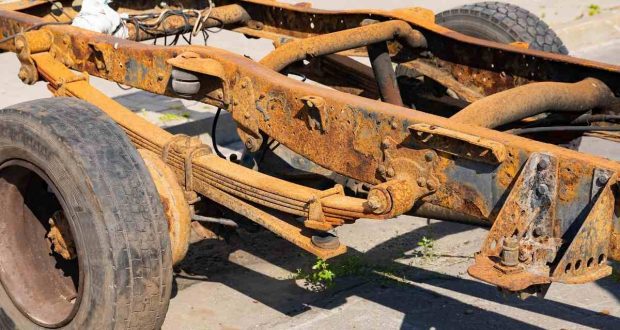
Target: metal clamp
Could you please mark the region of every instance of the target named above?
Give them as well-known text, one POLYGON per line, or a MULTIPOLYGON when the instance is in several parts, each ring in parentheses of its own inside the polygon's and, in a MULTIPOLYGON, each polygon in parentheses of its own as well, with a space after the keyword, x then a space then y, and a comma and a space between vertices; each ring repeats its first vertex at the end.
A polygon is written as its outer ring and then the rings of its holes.
POLYGON ((212 154, 211 148, 205 145, 200 145, 202 146, 193 147, 187 154, 185 158, 185 191, 194 191, 193 186, 193 167, 192 162, 194 158, 198 157, 212 154))

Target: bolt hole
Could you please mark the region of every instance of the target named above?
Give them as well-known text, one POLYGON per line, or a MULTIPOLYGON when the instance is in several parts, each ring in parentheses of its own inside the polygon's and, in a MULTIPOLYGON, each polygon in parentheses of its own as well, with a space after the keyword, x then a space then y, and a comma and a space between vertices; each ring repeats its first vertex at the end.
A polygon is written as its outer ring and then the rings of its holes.
POLYGON ((587 262, 587 267, 590 268, 592 266, 594 259, 593 257, 590 257, 587 262))
POLYGON ((571 263, 568 263, 565 268, 565 273, 569 273, 571 271, 572 265, 571 263))
POLYGON ((575 264, 575 270, 579 270, 581 267, 581 260, 577 260, 575 264))
POLYGON ((606 258, 605 259, 605 254, 601 254, 598 258, 598 264, 600 265, 604 263, 606 258))

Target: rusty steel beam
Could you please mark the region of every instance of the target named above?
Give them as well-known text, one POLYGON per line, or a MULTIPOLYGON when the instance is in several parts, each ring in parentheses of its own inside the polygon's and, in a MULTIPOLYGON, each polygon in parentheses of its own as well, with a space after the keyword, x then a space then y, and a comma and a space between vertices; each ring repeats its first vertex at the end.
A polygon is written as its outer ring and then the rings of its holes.
POLYGON ((426 47, 426 41, 423 35, 409 26, 405 21, 392 21, 367 25, 356 28, 308 38, 293 40, 285 43, 263 58, 260 63, 275 71, 281 71, 289 65, 296 62, 306 59, 340 52, 396 39, 400 40, 407 45, 413 48, 422 48, 426 47))
MULTIPOLYGON (((514 86, 505 82, 515 76, 518 80, 575 82, 591 77, 601 80, 618 96, 620 96, 620 82, 617 78, 618 66, 588 60, 489 41, 468 36, 445 28, 434 23, 434 14, 427 9, 416 7, 388 11, 382 10, 347 10, 341 11, 325 10, 303 7, 267 0, 254 0, 232 1, 216 1, 216 4, 228 4, 232 2, 241 4, 255 21, 260 22, 260 28, 240 28, 234 29, 248 35, 276 40, 284 38, 306 38, 358 27, 362 22, 370 17, 375 20, 384 21, 397 19, 405 21, 424 35, 428 43, 428 49, 433 55, 433 59, 447 63, 465 65, 468 69, 460 79, 470 80, 475 86, 489 91, 488 95, 514 86)), ((395 60, 406 62, 416 58, 403 53, 395 60)), ((400 53, 397 47, 391 47, 391 54, 400 53)))
POLYGON ((510 123, 545 112, 583 112, 593 109, 605 108, 614 102, 615 98, 611 90, 602 82, 596 79, 590 78, 575 83, 539 82, 525 85, 501 92, 478 100, 451 117, 452 120, 462 123, 485 127, 493 128, 510 123))

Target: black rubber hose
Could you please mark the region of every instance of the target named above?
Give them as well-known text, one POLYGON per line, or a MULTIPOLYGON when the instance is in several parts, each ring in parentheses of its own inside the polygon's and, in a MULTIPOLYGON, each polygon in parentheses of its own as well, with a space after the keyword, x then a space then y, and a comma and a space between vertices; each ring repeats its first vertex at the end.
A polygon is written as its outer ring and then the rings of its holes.
POLYGON ((216 138, 216 133, 217 125, 219 118, 220 114, 222 110, 221 108, 218 108, 213 121, 211 132, 211 136, 214 152, 221 158, 226 159, 226 158, 219 150, 216 138))

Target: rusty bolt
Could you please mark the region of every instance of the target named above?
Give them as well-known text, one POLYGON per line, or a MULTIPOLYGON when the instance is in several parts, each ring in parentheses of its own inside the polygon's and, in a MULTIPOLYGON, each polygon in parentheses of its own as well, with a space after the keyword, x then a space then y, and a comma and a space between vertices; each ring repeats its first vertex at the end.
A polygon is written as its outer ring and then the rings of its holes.
POLYGON ((15 40, 15 47, 18 52, 21 52, 25 46, 23 40, 19 39, 17 40, 15 40))
POLYGON ((240 103, 236 100, 234 100, 233 103, 234 106, 238 106, 239 104, 240 103))
POLYGON ((513 267, 518 265, 519 252, 519 248, 518 239, 514 236, 512 237, 508 237, 504 239, 502 247, 501 256, 501 264, 509 267, 513 267))
POLYGON ((610 178, 608 174, 606 173, 601 173, 599 177, 597 178, 596 182, 599 187, 602 187, 606 185, 610 178))
POLYGON ((549 186, 543 183, 537 186, 536 191, 536 192, 538 195, 539 196, 545 196, 549 194, 550 192, 549 186))
POLYGON ((544 228, 539 226, 537 226, 534 230, 534 235, 538 237, 543 236, 544 234, 544 228))
POLYGON ((435 191, 437 188, 437 184, 435 182, 431 180, 427 180, 427 189, 430 191, 435 191))
POLYGON ((376 195, 372 195, 368 197, 367 203, 368 207, 373 211, 371 212, 378 214, 383 213, 384 209, 385 211, 385 206, 384 202, 382 198, 376 195))
POLYGON ((254 138, 250 137, 247 137, 249 138, 245 141, 245 145, 247 149, 252 150, 253 150, 254 146, 255 146, 255 142, 254 138))
POLYGON ((244 118, 247 119, 249 119, 251 116, 249 112, 245 112, 244 114, 244 118))
POLYGON ((387 149, 391 147, 391 142, 389 138, 385 138, 382 142, 382 148, 387 149))
POLYGON ((542 158, 537 165, 538 170, 544 170, 548 168, 550 164, 549 165, 549 160, 545 158, 542 158))
POLYGON ((391 128, 394 129, 398 128, 398 125, 396 121, 394 119, 391 123, 391 128))
POLYGON ((417 183, 419 187, 423 187, 426 186, 427 183, 425 178, 424 177, 420 177, 417 179, 417 183))
POLYGON ((387 173, 387 170, 385 166, 383 165, 379 165, 377 168, 377 172, 381 177, 385 177, 387 173))
POLYGON ((435 158, 435 154, 432 152, 430 151, 425 154, 425 160, 428 162, 430 162, 434 160, 435 158))
POLYGON ((387 176, 389 177, 393 177, 395 176, 395 172, 394 168, 391 167, 387 169, 387 176))
POLYGON ((241 87, 244 89, 248 87, 248 85, 247 81, 243 81, 241 84, 241 87))
POLYGON ((369 193, 365 204, 372 212, 376 214, 380 214, 384 213, 388 210, 390 203, 389 197, 383 191, 375 189, 371 189, 369 193))

